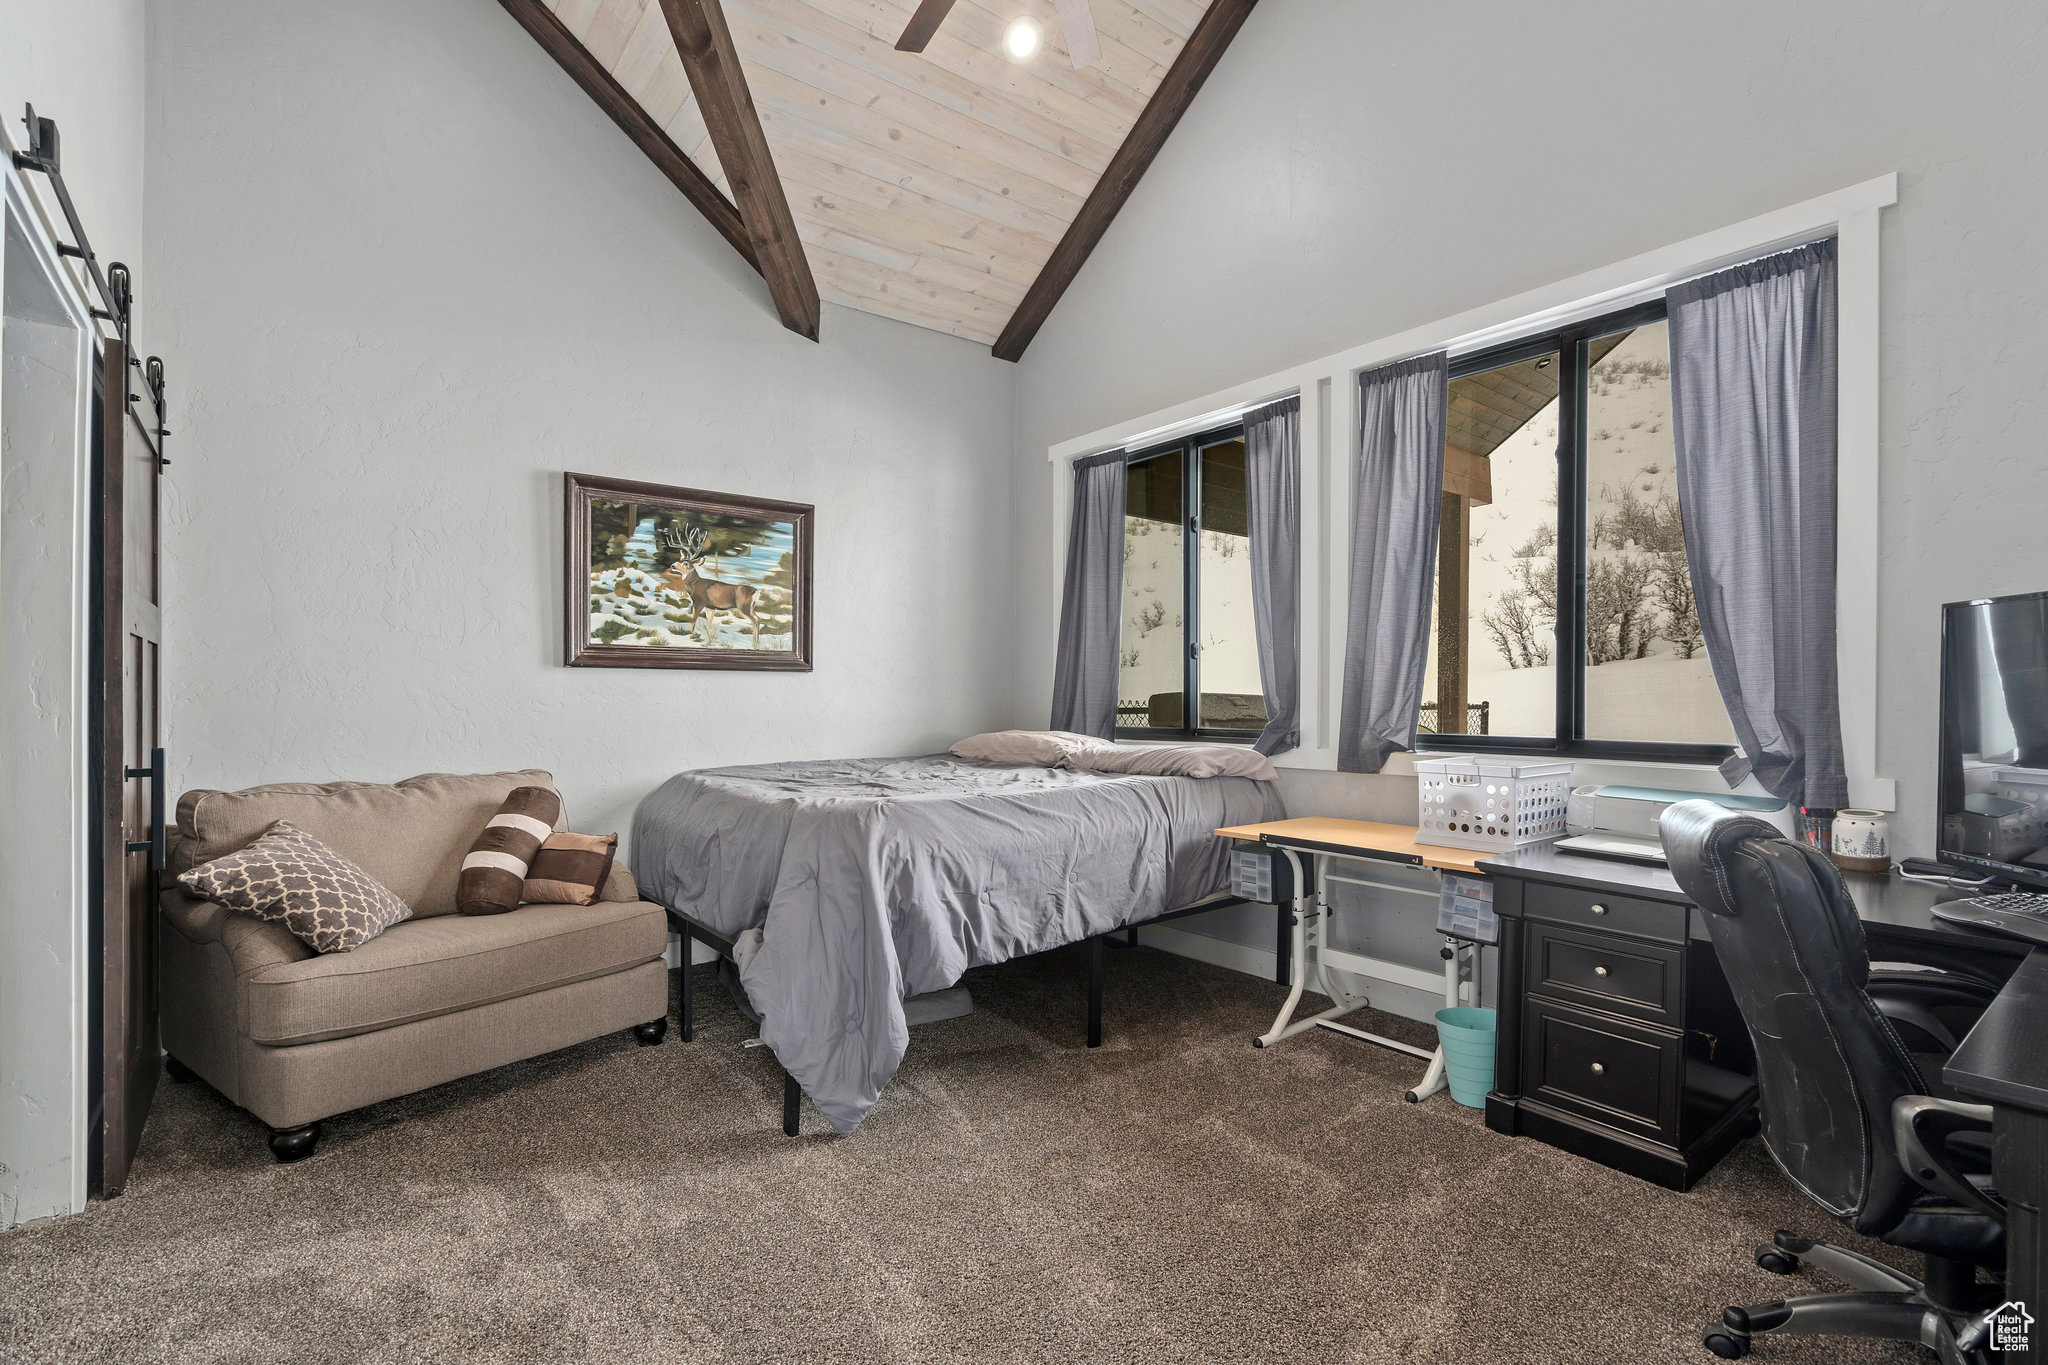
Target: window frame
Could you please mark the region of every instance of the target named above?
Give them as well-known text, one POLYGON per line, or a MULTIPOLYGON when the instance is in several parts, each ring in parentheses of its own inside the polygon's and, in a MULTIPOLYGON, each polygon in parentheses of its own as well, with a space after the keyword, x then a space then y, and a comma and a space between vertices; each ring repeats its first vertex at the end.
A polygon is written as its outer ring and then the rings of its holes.
POLYGON ((1555 351, 1559 363, 1558 444, 1557 616, 1553 657, 1557 659, 1555 737, 1416 733, 1416 752, 1521 754, 1599 760, 1718 764, 1736 752, 1733 745, 1695 742, 1586 739, 1585 734, 1586 531, 1588 512, 1587 436, 1590 419, 1584 399, 1591 343, 1604 336, 1668 320, 1667 300, 1662 294, 1645 302, 1451 359, 1448 374, 1452 380, 1555 351))
MULTIPOLYGON (((1200 721, 1200 610, 1201 450, 1211 446, 1246 438, 1245 422, 1234 420, 1163 443, 1126 452, 1126 467, 1178 453, 1182 456, 1181 499, 1183 541, 1182 584, 1183 603, 1180 650, 1182 665, 1182 708, 1184 720, 1200 721)), ((1112 732, 1115 739, 1175 741, 1201 740, 1223 743, 1253 743, 1264 729, 1237 729, 1191 725, 1179 727, 1131 726, 1116 724, 1112 732)), ((1121 633, 1119 637, 1119 677, 1121 672, 1121 633)))

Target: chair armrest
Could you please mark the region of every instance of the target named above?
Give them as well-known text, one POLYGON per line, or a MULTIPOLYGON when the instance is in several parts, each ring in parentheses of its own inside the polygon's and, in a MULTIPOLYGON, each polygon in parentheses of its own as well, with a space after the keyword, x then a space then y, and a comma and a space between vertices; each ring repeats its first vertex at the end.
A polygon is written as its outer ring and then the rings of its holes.
POLYGON ((1952 1054, 1960 1042, 1956 1032, 1934 1012, 1938 1009, 1960 1009, 1968 1013, 1971 1024, 1998 994, 1998 987, 1976 980, 1947 973, 1911 971, 1903 972, 1872 972, 1865 988, 1882 1013, 1896 1024, 1905 1025, 1925 1035, 1933 1049, 1952 1054))
POLYGON ((1977 1185, 1951 1164, 1945 1149, 1948 1137, 1961 1132, 1991 1132, 1992 1107, 1965 1103, 1925 1095, 1898 1096, 1892 1107, 1894 1144, 1897 1158, 1904 1171, 1925 1189, 1948 1198, 1962 1206, 2003 1222, 2006 1208, 1994 1193, 1977 1185))

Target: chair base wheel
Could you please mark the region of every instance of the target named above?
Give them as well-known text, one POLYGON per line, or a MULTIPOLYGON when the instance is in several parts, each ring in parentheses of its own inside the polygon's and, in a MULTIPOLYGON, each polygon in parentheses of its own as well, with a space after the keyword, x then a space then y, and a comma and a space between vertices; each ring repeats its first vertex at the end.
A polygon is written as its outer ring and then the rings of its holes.
POLYGON ((637 1041, 643 1046, 652 1046, 661 1043, 665 1037, 668 1027, 668 1020, 665 1015, 663 1018, 634 1026, 633 1033, 637 1041))
POLYGON ((1703 1334, 1702 1341, 1706 1349, 1714 1355, 1723 1359, 1741 1359, 1751 1352, 1751 1338, 1746 1334, 1738 1334, 1723 1326, 1709 1327, 1703 1334))
POLYGON ((1772 1245, 1758 1247, 1755 1254, 1755 1263, 1761 1269, 1774 1275, 1790 1275, 1800 1270, 1800 1262, 1797 1256, 1772 1245))
POLYGON ((278 1164, 288 1164, 305 1159, 313 1154, 321 1133, 320 1125, 316 1122, 292 1128, 273 1128, 268 1139, 269 1147, 278 1164))

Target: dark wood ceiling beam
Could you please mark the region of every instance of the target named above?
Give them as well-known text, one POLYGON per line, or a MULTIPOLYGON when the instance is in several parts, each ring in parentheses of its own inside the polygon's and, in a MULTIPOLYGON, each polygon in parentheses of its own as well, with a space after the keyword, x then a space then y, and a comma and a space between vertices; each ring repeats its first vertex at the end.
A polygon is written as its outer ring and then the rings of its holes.
POLYGON ((718 0, 661 0, 662 8, 753 249, 754 258, 768 284, 777 312, 786 327, 816 341, 821 310, 818 293, 773 159, 718 0))
POLYGON ((897 51, 922 53, 955 4, 957 0, 922 0, 894 47, 897 51))
POLYGON ((1251 11, 1256 0, 1213 0, 1108 166, 992 348, 997 359, 1018 361, 1119 212, 1251 11))
POLYGON ((735 248, 757 270, 760 266, 739 210, 688 157, 564 25, 543 0, 499 0, 506 9, 735 248))

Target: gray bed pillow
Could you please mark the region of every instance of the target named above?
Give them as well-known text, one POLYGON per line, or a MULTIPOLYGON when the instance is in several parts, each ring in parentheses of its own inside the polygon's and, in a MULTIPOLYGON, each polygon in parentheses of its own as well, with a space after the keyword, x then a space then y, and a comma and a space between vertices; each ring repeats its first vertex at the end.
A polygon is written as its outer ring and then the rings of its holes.
POLYGON ((1009 730, 972 735, 955 743, 949 749, 955 756, 985 761, 1055 767, 1073 753, 1114 747, 1108 741, 1076 732, 1009 730))
POLYGON ((1189 743, 1136 746, 1107 746, 1077 751, 1063 760, 1062 766, 1096 772, 1195 777, 1244 777, 1270 781, 1278 778, 1277 770, 1267 757, 1246 746, 1189 743))

